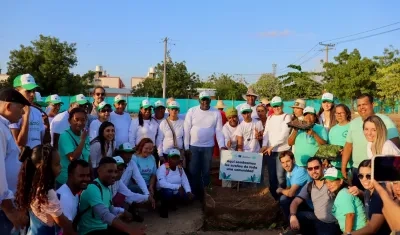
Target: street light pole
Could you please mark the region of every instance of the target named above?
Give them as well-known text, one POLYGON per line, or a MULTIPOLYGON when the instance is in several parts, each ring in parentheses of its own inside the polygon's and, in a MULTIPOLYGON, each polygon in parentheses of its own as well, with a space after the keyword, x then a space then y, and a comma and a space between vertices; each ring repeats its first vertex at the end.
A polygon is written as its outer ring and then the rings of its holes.
POLYGON ((163 80, 163 97, 164 101, 166 97, 166 72, 167 64, 166 66, 167 60, 167 50, 168 38, 167 36, 164 40, 164 63, 163 80))

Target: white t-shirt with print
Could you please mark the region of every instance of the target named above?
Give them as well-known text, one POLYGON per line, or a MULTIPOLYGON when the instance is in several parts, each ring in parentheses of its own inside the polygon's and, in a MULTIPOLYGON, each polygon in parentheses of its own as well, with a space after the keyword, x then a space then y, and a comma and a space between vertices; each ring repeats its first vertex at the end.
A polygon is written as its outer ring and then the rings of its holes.
POLYGON ((239 124, 235 132, 235 136, 243 137, 243 151, 246 152, 259 152, 260 148, 259 140, 257 139, 256 138, 255 133, 256 129, 259 132, 263 131, 263 126, 261 121, 259 121, 252 119, 252 121, 250 122, 246 122, 244 121, 239 124))
POLYGON ((131 116, 127 113, 125 112, 121 115, 114 112, 113 111, 110 115, 110 122, 114 124, 115 130, 115 134, 116 146, 129 142, 129 127, 132 120, 131 116))
MULTIPOLYGON (((172 132, 166 119, 164 119, 160 124, 157 138, 156 143, 156 144, 158 148, 158 152, 160 155, 165 154, 167 154, 171 148, 174 148, 174 138, 172 132)), ((184 148, 183 144, 184 136, 184 121, 179 119, 175 121, 169 120, 172 127, 175 132, 176 137, 177 141, 177 146, 180 150, 184 148)))
MULTIPOLYGON (((42 137, 44 134, 45 128, 42 117, 42 113, 34 107, 30 107, 28 137, 26 145, 32 148, 36 146, 41 145, 42 141, 42 137)), ((20 129, 21 127, 22 122, 22 118, 21 118, 18 123, 14 123, 9 125, 10 129, 20 129)))

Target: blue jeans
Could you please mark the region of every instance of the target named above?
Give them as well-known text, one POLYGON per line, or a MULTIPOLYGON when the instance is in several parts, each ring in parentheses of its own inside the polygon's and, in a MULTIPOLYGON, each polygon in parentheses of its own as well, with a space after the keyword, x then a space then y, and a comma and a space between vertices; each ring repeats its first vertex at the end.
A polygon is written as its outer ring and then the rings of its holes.
POLYGON ((210 171, 212 160, 212 156, 214 147, 202 147, 190 146, 190 150, 192 154, 191 159, 189 164, 190 180, 191 187, 195 195, 199 195, 201 197, 204 187, 210 185, 210 171))
POLYGON ((10 234, 14 226, 13 225, 4 212, 5 211, 0 210, 0 234, 6 234, 6 235, 10 234))
POLYGON ((302 234, 317 235, 337 235, 342 234, 342 233, 338 224, 336 223, 327 223, 320 220, 315 216, 314 212, 310 211, 299 211, 296 215, 298 220, 300 224, 300 230, 302 234))
POLYGON ((285 220, 286 219, 289 219, 290 211, 290 205, 291 203, 294 199, 294 197, 288 197, 284 195, 281 195, 279 199, 279 203, 284 215, 285 220))
POLYGON ((161 197, 163 200, 168 201, 175 199, 187 200, 187 195, 186 193, 182 196, 179 192, 175 194, 174 195, 174 190, 165 188, 162 188, 160 191, 161 197))
MULTIPOLYGON (((273 197, 277 200, 279 199, 279 195, 276 192, 276 191, 278 187, 282 188, 286 188, 286 177, 284 169, 283 169, 279 159, 280 152, 272 152, 271 155, 264 155, 263 158, 263 169, 266 164, 268 169, 269 183, 269 189, 273 197)), ((262 184, 264 180, 264 177, 262 177, 262 184)))

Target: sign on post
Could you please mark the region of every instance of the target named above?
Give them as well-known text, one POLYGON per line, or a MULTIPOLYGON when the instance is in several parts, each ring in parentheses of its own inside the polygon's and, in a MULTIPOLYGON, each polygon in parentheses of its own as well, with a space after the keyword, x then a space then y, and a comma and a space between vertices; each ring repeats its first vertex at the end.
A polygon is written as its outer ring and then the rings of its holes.
POLYGON ((221 153, 220 170, 219 179, 222 180, 236 181, 245 182, 260 183, 261 178, 262 166, 262 160, 263 158, 261 153, 243 152, 224 150, 222 150, 221 153))

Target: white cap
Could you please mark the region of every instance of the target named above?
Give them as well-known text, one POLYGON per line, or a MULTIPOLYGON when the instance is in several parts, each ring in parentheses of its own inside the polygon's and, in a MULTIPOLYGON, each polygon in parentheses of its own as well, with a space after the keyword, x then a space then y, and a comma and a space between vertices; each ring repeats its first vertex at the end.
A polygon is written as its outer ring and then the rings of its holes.
POLYGON ((242 114, 244 112, 251 112, 253 111, 250 105, 246 103, 240 106, 240 113, 242 114))
POLYGON ((180 151, 176 149, 172 148, 173 149, 170 149, 168 153, 168 157, 176 156, 180 156, 180 151))
POLYGON ((282 106, 283 102, 281 98, 282 97, 276 96, 274 97, 273 97, 270 103, 272 107, 277 106, 282 106))
POLYGON ((200 99, 206 98, 210 99, 210 95, 207 91, 202 91, 199 95, 199 99, 202 100, 200 99))
POLYGON ((159 100, 155 102, 154 107, 155 108, 162 107, 166 107, 163 101, 159 100))
POLYGON ((180 107, 179 103, 174 100, 174 101, 169 102, 168 107, 170 109, 175 108, 180 109, 180 107))
POLYGON ((120 102, 121 101, 125 101, 126 103, 126 99, 121 95, 117 95, 114 99, 114 102, 115 104, 120 102))
POLYGON ((124 159, 123 161, 122 157, 118 156, 116 156, 112 158, 116 161, 117 165, 125 164, 124 159))
POLYGON ((148 108, 153 106, 151 105, 149 100, 146 99, 142 101, 140 107, 143 108, 148 108))
POLYGON ((324 93, 322 96, 322 101, 327 101, 333 103, 334 99, 334 98, 333 94, 329 93, 324 93))
POLYGON ((316 112, 314 108, 315 107, 308 106, 303 110, 303 114, 309 113, 316 114, 316 112))

